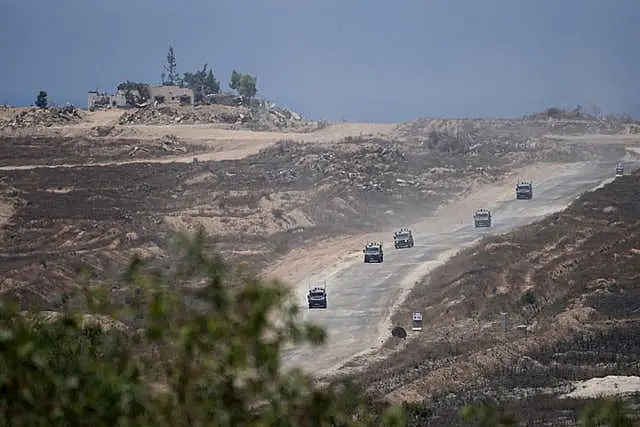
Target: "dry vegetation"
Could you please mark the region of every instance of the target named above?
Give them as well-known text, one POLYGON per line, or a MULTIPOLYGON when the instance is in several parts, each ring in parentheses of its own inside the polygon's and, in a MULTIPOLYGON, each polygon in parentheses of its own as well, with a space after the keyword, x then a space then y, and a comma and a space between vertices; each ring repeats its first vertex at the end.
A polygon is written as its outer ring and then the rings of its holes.
MULTIPOLYGON (((67 302, 67 294, 78 286, 78 271, 88 268, 92 280, 119 293, 122 268, 132 255, 155 256, 160 264, 170 265, 165 246, 170 230, 192 230, 200 224, 218 239, 218 248, 228 260, 262 270, 302 247, 311 247, 330 238, 392 228, 418 221, 444 203, 460 197, 479 183, 494 182, 515 168, 542 161, 567 162, 622 156, 623 150, 614 144, 588 146, 578 140, 569 142, 556 136, 606 134, 627 136, 636 125, 623 120, 547 113, 518 120, 464 120, 424 119, 402 125, 304 124, 294 116, 283 118, 273 113, 254 115, 228 107, 219 111, 203 109, 169 109, 95 112, 22 109, 1 109, 0 166, 4 171, 0 183, 0 294, 16 298, 25 307, 55 310, 67 302)), ((424 281, 408 299, 413 302, 398 313, 395 322, 404 326, 408 311, 421 307, 427 327, 418 340, 386 343, 386 351, 400 353, 367 369, 360 379, 373 395, 396 401, 430 399, 430 406, 417 416, 421 425, 454 425, 460 405, 480 396, 520 397, 533 411, 526 416, 573 417, 576 402, 539 396, 541 389, 552 392, 568 391, 570 381, 600 375, 638 373, 638 270, 640 251, 636 173, 581 199, 565 212, 463 252, 424 281), (510 331, 500 332, 499 312, 509 312, 510 331)), ((330 253, 337 259, 346 248, 337 244, 330 253)))
MULTIPOLYGON (((38 127, 22 129, 20 134, 8 133, 0 140, 5 220, 1 239, 2 274, 1 293, 18 296, 25 304, 38 304, 50 309, 61 305, 67 288, 74 288, 80 266, 89 266, 95 279, 116 287, 122 263, 134 253, 162 256, 169 230, 193 230, 198 224, 217 237, 220 249, 233 263, 246 261, 254 268, 263 269, 296 248, 308 247, 333 236, 355 235, 418 221, 441 204, 459 196, 478 183, 494 182, 512 169, 538 161, 575 161, 619 152, 614 145, 586 149, 583 145, 545 138, 548 121, 517 120, 497 121, 427 119, 397 127, 386 125, 333 124, 307 135, 305 140, 282 140, 287 133, 236 131, 191 126, 120 125, 113 111, 91 113, 75 112, 84 122, 49 128, 50 135, 38 127), (242 145, 236 137, 256 145, 219 162, 212 160, 242 145), (180 137, 188 132, 210 132, 212 139, 180 137)), ((584 126, 590 129, 611 124, 584 119, 584 126)), ((17 114, 23 117, 31 110, 23 109, 17 114)), ((334 256, 339 257, 342 249, 336 246, 334 256)))
MULTIPOLYGON (((573 425, 585 399, 557 399, 558 395, 570 392, 574 381, 610 375, 637 375, 640 370, 640 342, 636 339, 640 331, 640 204, 637 190, 640 183, 640 171, 578 198, 568 209, 548 218, 506 234, 485 239, 478 245, 462 251, 422 281, 413 291, 395 317, 395 323, 409 329, 410 312, 416 310, 423 311, 425 328, 423 332, 410 334, 406 342, 393 337, 385 345, 387 358, 355 374, 373 396, 396 402, 406 400, 425 403, 413 425, 457 425, 457 409, 474 400, 489 398, 505 402, 521 422, 538 423, 551 422, 555 425, 573 425), (507 332, 502 331, 501 312, 509 313, 507 332)), ((636 405, 640 403, 640 392, 629 398, 636 405)))

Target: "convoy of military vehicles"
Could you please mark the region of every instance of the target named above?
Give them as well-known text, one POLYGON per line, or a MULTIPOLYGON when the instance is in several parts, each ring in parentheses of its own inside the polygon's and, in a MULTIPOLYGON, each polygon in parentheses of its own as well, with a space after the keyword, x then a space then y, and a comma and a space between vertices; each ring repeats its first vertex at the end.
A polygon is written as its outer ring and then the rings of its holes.
MULTIPOLYGON (((382 263, 384 258, 383 247, 382 242, 368 242, 363 249, 364 259, 364 263, 371 263, 373 262, 382 263)), ((316 287, 310 290, 307 298, 309 308, 327 308, 327 304, 326 283, 324 287, 316 287)), ((408 248, 414 247, 414 238, 411 230, 407 228, 402 228, 393 234, 395 249, 408 248)), ((473 214, 474 228, 487 228, 492 226, 492 215, 490 210, 486 209, 479 209, 473 214)), ((531 181, 520 180, 516 185, 516 200, 531 200, 533 197, 533 186, 531 181)), ((615 177, 624 176, 624 171, 622 163, 618 162, 615 171, 615 177)))

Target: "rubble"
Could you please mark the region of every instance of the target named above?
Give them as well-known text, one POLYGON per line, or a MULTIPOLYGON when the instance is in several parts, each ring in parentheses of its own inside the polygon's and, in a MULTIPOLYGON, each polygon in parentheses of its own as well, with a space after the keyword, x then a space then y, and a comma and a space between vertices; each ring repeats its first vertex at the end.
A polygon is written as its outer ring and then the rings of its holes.
POLYGON ((271 103, 261 101, 252 104, 248 107, 243 105, 223 105, 219 104, 192 106, 156 106, 150 105, 125 111, 119 119, 119 125, 164 125, 187 124, 225 124, 246 127, 253 130, 264 130, 294 128, 299 128, 306 124, 302 119, 300 115, 283 108, 278 107, 271 103))
POLYGON ((249 110, 243 107, 215 106, 198 106, 194 107, 180 106, 146 106, 125 111, 121 116, 119 120, 119 125, 161 125, 184 124, 225 123, 241 123, 249 117, 249 110))
POLYGON ((25 128, 37 126, 50 127, 50 126, 74 124, 81 122, 83 117, 79 109, 72 105, 66 105, 68 106, 43 108, 33 107, 20 112, 10 119, 0 123, 0 129, 9 128, 25 128))

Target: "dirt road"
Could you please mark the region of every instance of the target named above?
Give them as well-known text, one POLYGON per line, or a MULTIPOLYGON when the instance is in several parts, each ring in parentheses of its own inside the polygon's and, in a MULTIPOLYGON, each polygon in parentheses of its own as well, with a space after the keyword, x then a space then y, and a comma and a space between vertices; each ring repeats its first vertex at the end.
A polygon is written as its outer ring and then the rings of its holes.
MULTIPOLYGON (((359 123, 334 123, 323 129, 310 133, 276 132, 219 129, 211 125, 159 126, 121 126, 118 136, 119 141, 132 141, 129 150, 138 144, 143 148, 143 142, 172 135, 181 143, 197 145, 198 150, 188 154, 164 155, 160 158, 150 158, 141 151, 134 157, 118 160, 69 162, 51 163, 51 159, 47 159, 48 163, 34 161, 30 164, 13 164, 0 166, 0 171, 17 170, 28 170, 40 168, 60 168, 93 167, 148 163, 190 163, 194 161, 218 161, 244 159, 274 145, 280 141, 293 141, 309 144, 334 144, 348 137, 357 137, 365 135, 385 136, 391 134, 397 125, 393 124, 359 123)), ((89 122, 74 126, 45 128, 50 133, 45 135, 53 140, 55 135, 69 137, 80 137, 91 128, 87 126, 96 122, 89 122)), ((104 141, 96 140, 83 143, 93 145, 97 150, 105 145, 104 141)), ((32 131, 32 135, 38 135, 38 131, 32 131)))
MULTIPOLYGON (((587 162, 559 165, 540 165, 532 177, 530 170, 528 177, 534 181, 534 199, 529 201, 514 201, 514 181, 508 181, 476 193, 468 199, 447 207, 434 219, 425 221, 413 228, 416 241, 415 248, 397 250, 393 248, 391 235, 384 236, 385 258, 383 264, 363 264, 361 252, 355 252, 340 264, 299 284, 296 291, 298 300, 304 308, 303 319, 324 326, 328 333, 328 343, 324 348, 316 349, 304 347, 286 350, 283 362, 289 366, 299 365, 316 374, 328 373, 337 368, 353 356, 374 350, 381 341, 390 335, 389 318, 393 307, 420 278, 437 265, 443 262, 458 249, 471 244, 485 234, 500 233, 563 209, 579 195, 613 178, 616 160, 603 162, 587 162), (328 290, 328 309, 308 311, 304 305, 309 284, 326 279, 328 290), (480 231, 472 227, 472 212, 478 208, 489 208, 493 214, 493 228, 480 231)), ((635 160, 635 168, 640 164, 635 160)))

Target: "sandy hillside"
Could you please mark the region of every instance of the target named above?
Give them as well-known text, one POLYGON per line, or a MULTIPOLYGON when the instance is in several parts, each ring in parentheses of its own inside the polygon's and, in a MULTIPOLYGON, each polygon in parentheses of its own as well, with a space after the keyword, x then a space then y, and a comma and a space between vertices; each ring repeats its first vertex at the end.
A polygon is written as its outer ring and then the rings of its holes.
MULTIPOLYGON (((637 341, 640 288, 637 284, 640 244, 635 197, 640 174, 636 171, 578 199, 564 211, 509 233, 484 239, 479 244, 464 250, 429 275, 410 293, 406 302, 395 315, 394 324, 409 328, 410 311, 421 306, 426 327, 418 339, 403 341, 391 338, 386 344, 389 358, 374 363, 356 376, 371 393, 395 402, 407 400, 419 402, 428 397, 429 408, 437 414, 439 422, 454 420, 458 408, 480 396, 498 396, 516 406, 521 422, 540 422, 541 413, 557 422, 563 411, 574 411, 583 404, 571 399, 557 400, 560 396, 576 399, 601 394, 634 392, 634 378, 622 378, 637 373, 640 348, 637 341), (508 312, 508 332, 501 331, 500 312, 508 312), (613 377, 602 381, 594 378, 618 376, 616 390, 605 390, 615 382, 613 377)), ((424 425, 436 425, 425 419, 424 425)))

